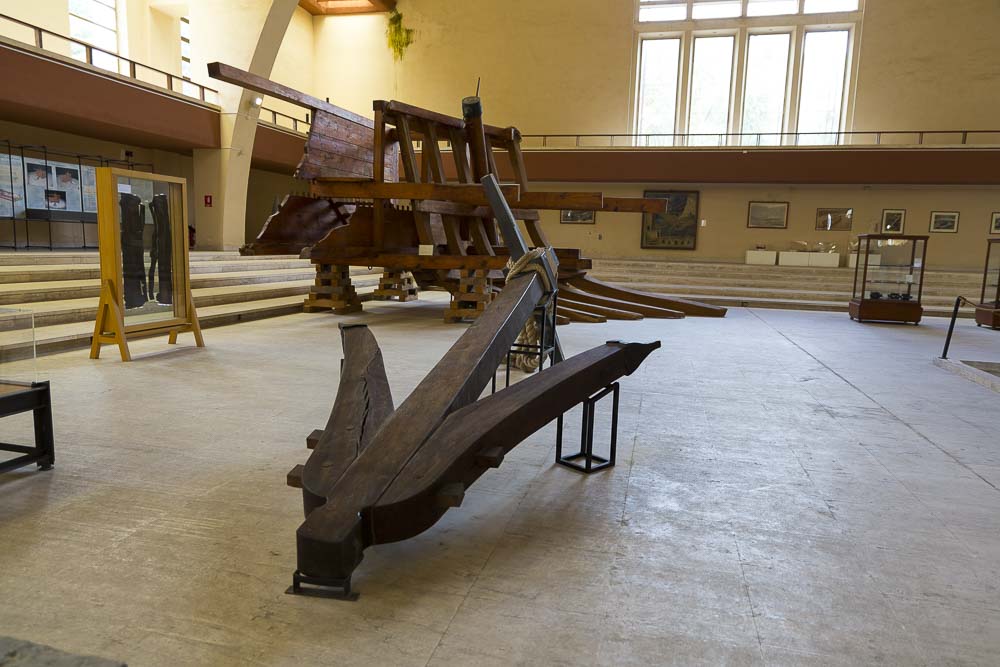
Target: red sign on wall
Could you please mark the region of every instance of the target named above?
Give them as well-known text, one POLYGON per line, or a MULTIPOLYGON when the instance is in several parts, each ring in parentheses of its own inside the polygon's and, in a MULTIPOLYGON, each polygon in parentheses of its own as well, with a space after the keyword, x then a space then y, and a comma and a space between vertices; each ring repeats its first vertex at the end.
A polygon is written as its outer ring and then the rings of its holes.
POLYGON ((205 195, 204 198, 204 206, 207 207, 212 207, 213 205, 213 196, 211 195, 205 195))

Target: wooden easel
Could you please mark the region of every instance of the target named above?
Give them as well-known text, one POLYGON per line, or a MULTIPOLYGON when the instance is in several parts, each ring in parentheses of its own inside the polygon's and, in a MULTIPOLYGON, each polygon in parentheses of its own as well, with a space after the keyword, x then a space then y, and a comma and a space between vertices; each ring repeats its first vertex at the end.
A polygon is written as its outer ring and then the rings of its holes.
POLYGON ((101 291, 90 354, 91 359, 99 359, 102 345, 113 344, 118 346, 122 361, 132 361, 127 338, 168 334, 168 344, 176 344, 178 333, 193 332, 197 347, 205 346, 190 287, 189 254, 187 235, 186 179, 113 168, 97 168, 99 247, 101 274, 101 291), (169 209, 172 213, 171 225, 173 269, 172 273, 174 300, 181 299, 179 307, 175 306, 174 317, 160 321, 129 325, 125 324, 123 295, 119 289, 123 278, 120 222, 117 213, 119 196, 117 186, 118 177, 146 179, 170 184, 168 197, 169 209))

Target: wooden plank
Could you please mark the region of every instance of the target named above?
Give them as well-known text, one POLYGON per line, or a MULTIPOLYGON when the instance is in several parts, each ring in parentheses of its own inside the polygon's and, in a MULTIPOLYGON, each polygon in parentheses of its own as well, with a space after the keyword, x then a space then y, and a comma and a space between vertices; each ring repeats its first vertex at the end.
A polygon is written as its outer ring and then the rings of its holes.
POLYGON ((569 295, 565 295, 560 290, 559 304, 590 315, 602 316, 612 320, 640 320, 644 318, 641 314, 621 309, 573 300, 569 295))
POLYGON ((423 447, 413 456, 371 510, 372 542, 377 544, 409 538, 427 529, 439 519, 447 508, 438 503, 439 490, 457 485, 466 490, 489 468, 499 464, 504 454, 558 416, 624 375, 632 374, 650 353, 661 345, 658 341, 650 344, 626 343, 607 343, 572 357, 511 386, 452 413, 432 435, 434 447, 423 447), (488 444, 491 448, 489 456, 484 456, 483 447, 488 444))
POLYGON ((598 315, 594 315, 559 304, 557 308, 557 313, 566 317, 571 321, 586 323, 605 323, 608 318, 598 315))
POLYGON ((623 198, 615 197, 604 197, 604 206, 599 210, 607 212, 627 212, 650 213, 666 213, 667 200, 660 199, 623 198))
POLYGON ((506 255, 491 256, 487 255, 430 255, 348 252, 342 253, 326 252, 321 259, 325 262, 333 262, 363 267, 378 266, 396 270, 457 270, 461 269, 478 270, 500 270, 505 268, 508 259, 506 255))
MULTIPOLYGON (((447 201, 429 200, 421 200, 414 203, 414 209, 431 213, 447 214, 468 217, 492 217, 492 209, 486 206, 476 206, 447 201)), ((511 209, 516 220, 540 220, 540 216, 537 210, 531 209, 511 209)))
POLYGON ((430 121, 442 126, 460 129, 465 126, 461 119, 425 109, 394 100, 389 101, 377 100, 372 103, 374 110, 382 110, 390 124, 400 117, 408 116, 426 121, 430 121))
POLYGON ((310 135, 317 135, 323 137, 335 139, 370 149, 374 147, 374 130, 366 126, 322 112, 315 112, 310 128, 310 135))
POLYGON ((326 426, 306 464, 302 477, 303 488, 315 496, 328 498, 336 482, 361 452, 369 445, 377 431, 393 412, 393 404, 380 349, 374 337, 366 325, 340 326, 344 357, 336 398, 326 426))
POLYGON ((452 154, 456 167, 459 182, 470 184, 475 183, 475 179, 473 178, 466 139, 462 131, 454 129, 450 129, 449 134, 452 146, 452 154))
POLYGON ((311 512, 297 531, 298 570, 309 576, 337 579, 347 579, 361 560, 364 549, 372 543, 369 511, 412 457, 426 444, 448 415, 476 401, 542 296, 541 279, 535 274, 526 274, 514 278, 455 343, 402 404, 385 422, 336 484, 336 502, 329 502, 311 512))
POLYGON ((603 193, 599 192, 528 192, 522 194, 516 201, 512 202, 512 207, 534 209, 559 210, 584 210, 588 211, 599 210, 603 208, 603 193))
POLYGON ((633 302, 594 295, 582 291, 560 280, 559 302, 569 301, 607 307, 639 314, 646 317, 664 319, 683 319, 686 315, 682 312, 633 302))
POLYGON ((687 315, 709 317, 725 317, 727 308, 674 297, 667 297, 638 291, 611 285, 587 276, 576 276, 567 280, 570 285, 583 291, 611 298, 683 312, 687 315))
MULTIPOLYGON (((310 188, 312 195, 337 198, 381 199, 400 199, 445 200, 481 206, 488 205, 484 190, 480 185, 466 185, 418 183, 377 183, 373 181, 365 182, 340 182, 318 177, 310 188)), ((509 201, 517 201, 519 189, 518 185, 505 185, 501 188, 509 201)))
POLYGON ((208 63, 208 72, 210 77, 219 80, 267 95, 281 100, 317 111, 322 111, 351 121, 372 128, 374 121, 312 96, 274 82, 262 77, 219 62, 208 63))
POLYGON ((404 115, 396 120, 396 127, 400 140, 400 160, 402 164, 406 181, 416 183, 420 181, 413 145, 413 140, 410 129, 408 120, 404 115))

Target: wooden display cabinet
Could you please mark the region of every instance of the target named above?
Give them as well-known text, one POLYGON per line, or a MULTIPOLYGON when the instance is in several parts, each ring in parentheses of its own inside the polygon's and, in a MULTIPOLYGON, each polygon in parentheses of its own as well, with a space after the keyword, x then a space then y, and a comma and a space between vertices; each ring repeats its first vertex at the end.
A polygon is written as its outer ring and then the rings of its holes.
POLYGON ((921 302, 928 235, 863 234, 859 236, 852 296, 849 306, 850 319, 862 322, 871 321, 919 324, 923 311, 921 302))
POLYGON ((1000 329, 1000 238, 992 238, 987 240, 987 253, 982 285, 981 296, 979 303, 975 304, 975 319, 978 326, 987 326, 993 329, 1000 329))

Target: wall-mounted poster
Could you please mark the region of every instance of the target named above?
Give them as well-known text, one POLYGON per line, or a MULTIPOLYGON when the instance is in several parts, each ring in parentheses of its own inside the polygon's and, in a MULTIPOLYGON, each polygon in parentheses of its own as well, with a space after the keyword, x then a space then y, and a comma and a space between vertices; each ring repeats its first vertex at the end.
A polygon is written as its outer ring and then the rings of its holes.
POLYGON ((816 230, 831 231, 850 231, 852 228, 853 212, 853 208, 818 208, 816 214, 816 230))
POLYGON ((595 224, 596 220, 596 211, 560 210, 560 224, 595 224))
POLYGON ((4 154, 0 154, 0 218, 23 217, 25 212, 24 190, 24 172, 21 157, 4 154))
POLYGON ((936 211, 931 213, 929 231, 936 233, 957 233, 959 220, 959 212, 938 212, 936 211))
POLYGON ((749 201, 747 228, 763 228, 782 229, 787 228, 788 210, 789 206, 788 202, 763 202, 749 201))
POLYGON ((52 166, 40 161, 33 161, 29 159, 25 161, 25 185, 26 207, 30 209, 46 209, 46 190, 51 187, 55 188, 55 179, 52 166))
POLYGON ((643 217, 641 248, 659 249, 694 250, 696 246, 700 192, 695 191, 645 191, 643 197, 667 199, 666 213, 646 213, 643 217))
POLYGON ((882 218, 881 233, 886 234, 902 234, 904 228, 906 211, 902 209, 884 209, 882 213, 882 218))
POLYGON ((1000 212, 993 212, 991 218, 990 234, 1000 234, 1000 212))

